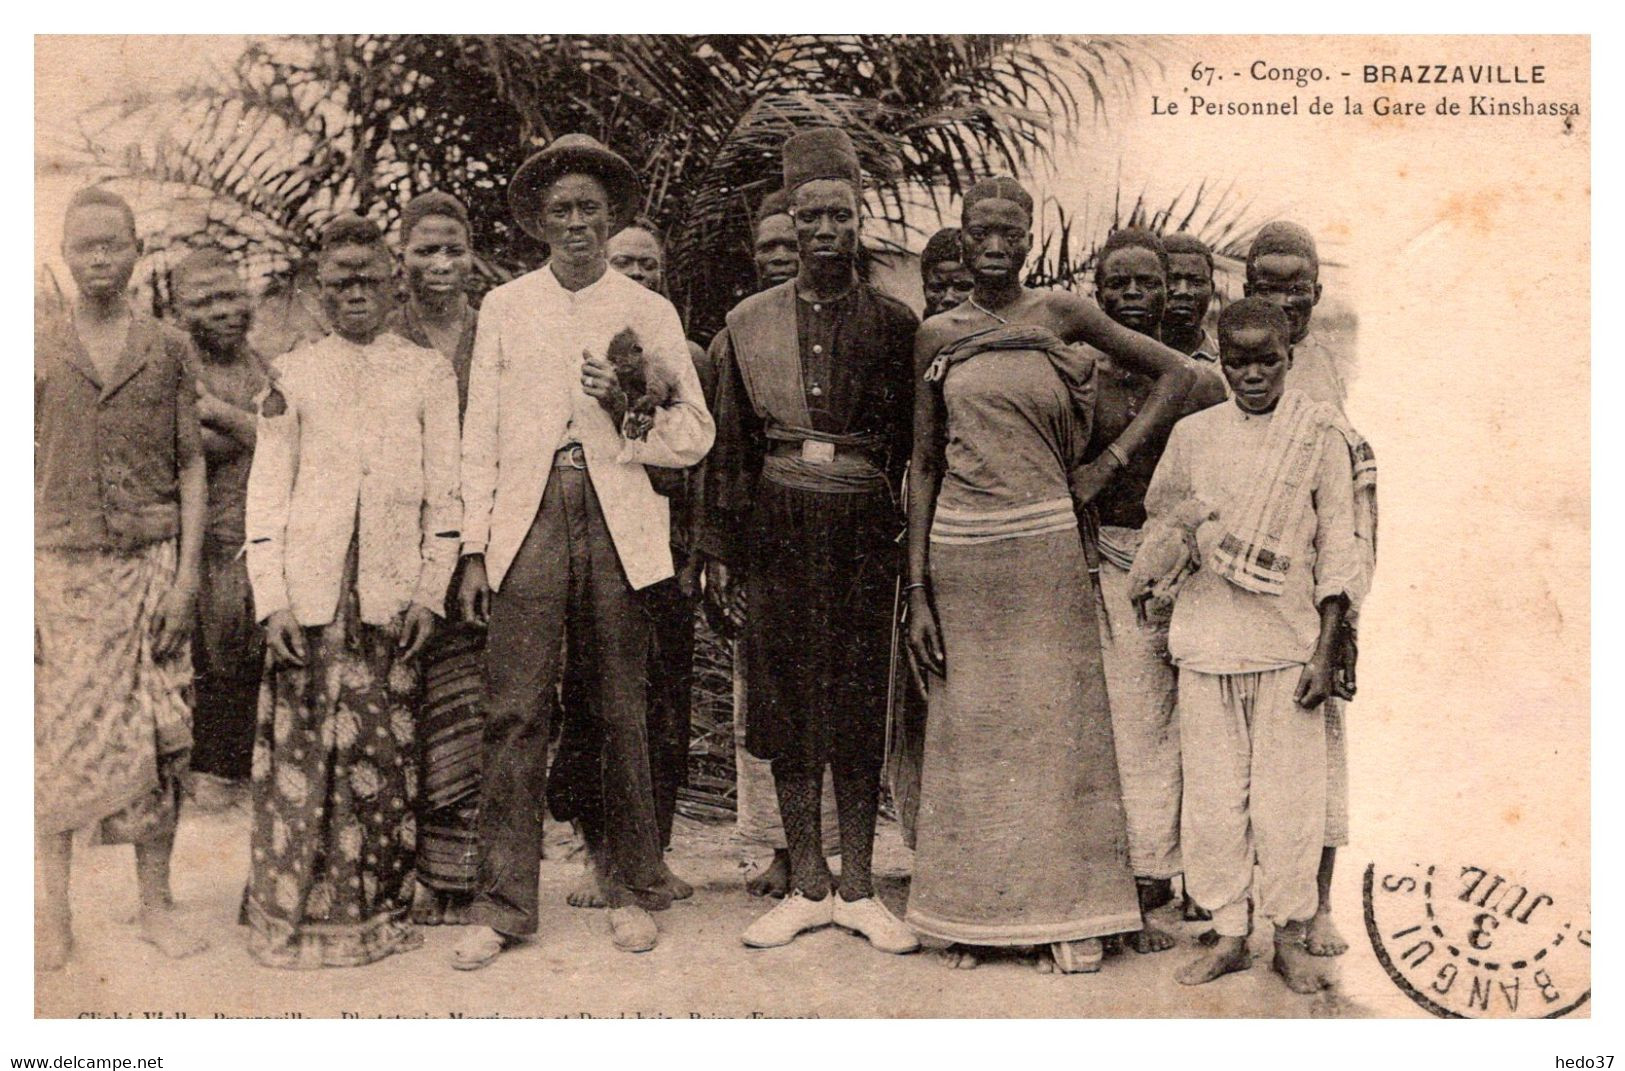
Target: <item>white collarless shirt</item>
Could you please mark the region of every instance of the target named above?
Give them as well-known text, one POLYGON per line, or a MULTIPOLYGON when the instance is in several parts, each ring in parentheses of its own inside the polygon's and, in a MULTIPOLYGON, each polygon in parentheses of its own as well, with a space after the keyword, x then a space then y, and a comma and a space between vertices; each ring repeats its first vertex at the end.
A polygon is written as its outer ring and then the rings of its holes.
POLYGON ((686 468, 699 462, 711 448, 715 433, 677 312, 668 300, 612 270, 577 292, 565 289, 546 266, 492 291, 481 306, 463 428, 463 552, 484 554, 489 583, 498 589, 536 515, 552 473, 553 452, 572 442, 580 442, 595 492, 629 584, 638 590, 671 576, 669 502, 653 490, 643 466, 686 468), (636 332, 652 371, 673 386, 671 400, 655 412, 653 427, 645 439, 627 441, 601 405, 582 390, 580 376, 584 351, 604 357, 611 339, 626 327, 636 332))

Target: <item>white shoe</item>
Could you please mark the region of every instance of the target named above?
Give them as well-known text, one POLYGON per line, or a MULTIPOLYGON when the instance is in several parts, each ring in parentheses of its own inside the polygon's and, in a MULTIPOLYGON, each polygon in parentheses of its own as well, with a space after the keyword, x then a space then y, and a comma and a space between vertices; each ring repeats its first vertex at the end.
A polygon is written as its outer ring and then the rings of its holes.
POLYGON ((919 947, 919 941, 911 929, 893 915, 877 897, 869 897, 849 902, 832 893, 835 902, 832 913, 832 920, 835 925, 866 937, 877 950, 894 954, 902 954, 916 951, 919 947))
POLYGON ((754 948, 778 947, 788 944, 799 934, 829 925, 832 921, 832 903, 837 897, 833 889, 823 899, 814 901, 807 898, 798 890, 793 890, 776 906, 755 920, 742 934, 743 944, 754 948))

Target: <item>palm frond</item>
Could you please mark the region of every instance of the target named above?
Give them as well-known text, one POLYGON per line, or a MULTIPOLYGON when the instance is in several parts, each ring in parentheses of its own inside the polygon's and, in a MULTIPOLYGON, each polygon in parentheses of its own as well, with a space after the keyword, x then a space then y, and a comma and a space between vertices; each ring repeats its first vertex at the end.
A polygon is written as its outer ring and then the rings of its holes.
POLYGON ((1253 202, 1239 198, 1232 183, 1217 189, 1203 179, 1194 190, 1183 190, 1168 201, 1153 204, 1143 188, 1125 208, 1121 186, 1114 190, 1109 214, 1093 201, 1085 200, 1080 207, 1068 208, 1053 197, 1047 200, 1041 211, 1033 265, 1026 278, 1029 286, 1090 290, 1099 249, 1114 229, 1138 227, 1160 234, 1187 232, 1202 240, 1215 254, 1215 285, 1224 300, 1239 294, 1246 249, 1264 221, 1253 202))
MULTIPOLYGON (((750 274, 748 212, 778 181, 780 147, 795 129, 835 122, 851 131, 870 180, 868 200, 884 234, 903 231, 922 203, 937 209, 983 175, 1048 167, 1053 148, 1086 118, 1102 118, 1163 48, 1156 40, 984 35, 324 35, 255 39, 225 76, 172 96, 107 110, 85 129, 84 155, 101 175, 140 179, 214 199, 205 228, 216 238, 263 247, 262 262, 290 272, 330 215, 351 208, 389 225, 410 195, 434 185, 468 203, 477 247, 499 275, 533 266, 542 251, 510 223, 505 180, 538 145, 568 130, 590 133, 626 156, 644 177, 643 213, 668 237, 670 290, 698 336, 707 337, 750 274), (116 143, 147 147, 113 160, 105 150, 116 143)), ((162 235, 155 248, 194 236, 162 235)))

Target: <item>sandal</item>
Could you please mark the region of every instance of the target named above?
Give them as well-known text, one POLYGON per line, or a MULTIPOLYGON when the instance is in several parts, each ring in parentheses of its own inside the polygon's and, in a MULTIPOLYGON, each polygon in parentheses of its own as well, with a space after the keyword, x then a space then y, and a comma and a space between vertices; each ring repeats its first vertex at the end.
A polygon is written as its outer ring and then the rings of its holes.
POLYGON ((614 947, 623 951, 635 953, 652 950, 658 942, 658 929, 652 917, 644 909, 634 906, 609 909, 608 914, 614 947))
POLYGON ((469 971, 480 969, 490 964, 504 951, 517 942, 517 938, 506 935, 488 927, 480 927, 469 931, 453 949, 451 963, 454 969, 469 971))
POLYGON ((1048 947, 1052 968, 1056 973, 1067 974, 1094 973, 1100 971, 1104 956, 1103 945, 1097 937, 1083 940, 1051 943, 1048 947))

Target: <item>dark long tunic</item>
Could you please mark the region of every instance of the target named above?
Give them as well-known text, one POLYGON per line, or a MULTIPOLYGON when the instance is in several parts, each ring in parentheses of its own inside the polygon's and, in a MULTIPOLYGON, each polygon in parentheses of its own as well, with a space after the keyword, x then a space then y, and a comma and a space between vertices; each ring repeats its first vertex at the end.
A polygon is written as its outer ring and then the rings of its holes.
POLYGON ((801 294, 794 303, 802 385, 811 432, 828 437, 863 437, 867 456, 886 478, 863 490, 814 490, 778 481, 765 461, 770 450, 794 452, 796 444, 785 440, 785 415, 760 412, 748 393, 735 337, 721 337, 712 347, 717 359, 716 443, 705 469, 703 551, 746 573, 746 632, 742 646, 750 685, 746 713, 746 746, 753 755, 812 767, 828 763, 881 762, 884 750, 886 674, 902 518, 894 492, 910 451, 913 401, 912 347, 917 318, 905 306, 863 285, 834 301, 816 302, 801 294))

